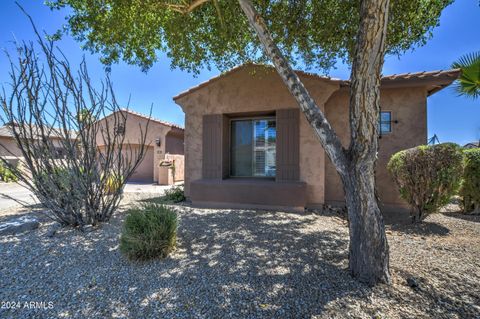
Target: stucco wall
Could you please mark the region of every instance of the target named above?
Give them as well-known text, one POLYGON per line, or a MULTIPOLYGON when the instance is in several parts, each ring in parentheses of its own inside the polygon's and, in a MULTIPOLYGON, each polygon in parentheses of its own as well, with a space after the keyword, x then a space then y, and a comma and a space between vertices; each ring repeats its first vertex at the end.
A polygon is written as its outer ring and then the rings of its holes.
MULTIPOLYGON (((186 167, 185 182, 185 192, 189 197, 190 182, 202 178, 202 117, 206 114, 228 114, 248 112, 274 111, 278 109, 293 108, 299 107, 277 74, 273 70, 257 67, 244 67, 233 73, 176 100, 182 107, 185 113, 185 163, 186 167)), ((307 182, 307 202, 312 203, 324 203, 324 152, 312 129, 303 116, 300 116, 300 180, 307 182)), ((302 81, 321 108, 332 93, 338 89, 339 84, 308 76, 302 76, 302 81)))
POLYGON ((9 137, 0 137, 0 156, 22 156, 22 155, 14 139, 9 137))
POLYGON ((182 134, 174 133, 176 134, 170 133, 166 135, 166 140, 165 144, 166 144, 165 152, 171 154, 176 154, 183 155, 184 153, 184 136, 182 132, 182 134))
MULTIPOLYGON (((380 138, 376 175, 377 189, 381 204, 388 206, 406 205, 404 201, 400 199, 398 191, 386 167, 391 155, 398 151, 426 143, 427 137, 427 125, 426 92, 424 88, 381 89, 381 105, 382 111, 392 111, 392 121, 398 120, 398 123, 392 123, 392 133, 384 135, 380 138)), ((348 91, 342 90, 333 94, 326 106, 327 117, 341 139, 344 146, 348 147, 350 137, 348 107, 349 100, 348 91)), ((325 201, 330 202, 344 202, 344 194, 340 179, 329 159, 327 157, 325 173, 325 201)))
MULTIPOLYGON (((153 174, 152 178, 154 182, 158 182, 158 165, 164 158, 166 151, 167 144, 166 137, 168 133, 173 129, 171 127, 155 121, 149 121, 145 143, 147 145, 151 148, 148 155, 144 160, 142 164, 142 170, 144 170, 147 161, 150 162, 153 174), (160 146, 156 146, 156 140, 160 138, 160 146)), ((137 145, 140 141, 140 133, 145 130, 147 123, 147 119, 131 113, 126 113, 125 136, 124 144, 137 145)), ((114 117, 110 115, 100 121, 101 126, 103 122, 108 121, 109 129, 113 130, 114 117)), ((97 136, 97 145, 102 147, 105 143, 100 133, 97 136)), ((181 135, 182 133, 180 129, 174 129, 173 130, 178 131, 172 136, 175 136, 176 140, 181 139, 181 135)), ((175 150, 178 150, 178 141, 174 141, 175 150)), ((172 144, 171 140, 168 144, 172 144)))

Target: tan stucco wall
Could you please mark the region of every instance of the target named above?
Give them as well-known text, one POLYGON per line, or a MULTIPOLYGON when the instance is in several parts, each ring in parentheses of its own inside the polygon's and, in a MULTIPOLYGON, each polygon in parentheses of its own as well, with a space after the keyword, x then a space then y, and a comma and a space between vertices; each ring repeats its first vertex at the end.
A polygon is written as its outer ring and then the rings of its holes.
MULTIPOLYGON (((149 153, 139 169, 145 170, 146 161, 151 162, 153 177, 153 181, 158 182, 159 169, 158 164, 164 159, 167 145, 174 144, 174 151, 180 151, 180 147, 178 145, 182 139, 183 131, 163 124, 155 121, 149 121, 145 143, 149 148, 149 153), (173 140, 169 137, 169 142, 167 143, 167 134, 173 130, 175 130, 175 134, 168 134, 174 136, 173 140), (160 146, 156 146, 156 140, 160 138, 160 146)), ((126 113, 125 134, 124 144, 137 145, 139 144, 141 130, 145 131, 147 123, 147 119, 131 113, 126 113)), ((113 128, 114 119, 112 115, 100 120, 100 126, 104 121, 108 121, 110 130, 113 128)), ((97 136, 97 145, 101 146, 105 144, 99 132, 97 136)))
MULTIPOLYGON (((400 199, 398 191, 386 167, 391 155, 398 151, 426 143, 427 137, 427 123, 426 90, 422 88, 381 89, 381 111, 392 111, 392 121, 398 120, 398 124, 392 122, 392 133, 384 135, 380 138, 376 175, 377 189, 381 204, 389 206, 405 205, 405 202, 400 199)), ((344 146, 348 147, 350 137, 348 107, 349 100, 348 91, 342 90, 334 94, 326 104, 326 115, 332 125, 341 139, 344 146)), ((325 198, 327 202, 344 202, 344 194, 340 179, 329 159, 327 157, 325 173, 325 198)))
POLYGON ((22 156, 21 152, 16 143, 14 139, 10 137, 0 137, 0 156, 22 156))
MULTIPOLYGON (((298 108, 297 104, 277 74, 270 69, 255 67, 244 67, 233 73, 176 100, 185 112, 185 192, 189 197, 190 182, 202 178, 202 117, 206 114, 211 114, 271 111, 288 108, 298 108)), ((307 182, 307 199, 309 203, 324 203, 324 152, 312 129, 303 116, 300 116, 300 180, 307 182)), ((332 93, 339 88, 338 84, 308 76, 302 76, 302 81, 321 108, 332 93)))

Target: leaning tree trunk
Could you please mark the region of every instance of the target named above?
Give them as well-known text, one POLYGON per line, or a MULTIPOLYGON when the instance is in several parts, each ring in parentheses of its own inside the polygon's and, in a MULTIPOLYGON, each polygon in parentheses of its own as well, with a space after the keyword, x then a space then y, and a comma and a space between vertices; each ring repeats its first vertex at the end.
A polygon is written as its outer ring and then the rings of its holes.
POLYGON ((291 93, 295 98, 307 120, 314 130, 324 149, 343 181, 350 222, 350 246, 349 267, 352 275, 361 281, 370 284, 381 282, 389 282, 389 253, 382 216, 375 195, 375 176, 374 171, 377 149, 378 149, 377 128, 379 109, 379 98, 380 76, 385 48, 385 42, 389 0, 363 0, 361 7, 361 19, 355 56, 352 68, 352 79, 350 107, 351 143, 348 152, 344 149, 338 137, 326 118, 274 42, 262 17, 257 13, 250 0, 238 0, 240 5, 263 46, 265 52, 272 61, 278 73, 291 93))

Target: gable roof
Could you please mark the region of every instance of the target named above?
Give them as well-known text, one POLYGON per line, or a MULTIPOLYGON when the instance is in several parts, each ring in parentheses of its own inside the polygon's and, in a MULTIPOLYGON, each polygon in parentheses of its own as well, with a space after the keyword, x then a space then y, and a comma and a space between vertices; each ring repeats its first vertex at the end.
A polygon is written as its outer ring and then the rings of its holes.
MULTIPOLYGON (((45 130, 47 130, 46 134, 47 134, 49 138, 63 138, 64 135, 62 130, 60 128, 52 127, 45 127, 45 130)), ((11 123, 0 127, 0 137, 7 137, 12 138, 14 137, 12 129, 12 125, 11 123)), ((36 125, 32 125, 31 128, 32 128, 32 132, 35 137, 41 136, 40 127, 36 125)), ((77 132, 72 130, 67 133, 72 136, 71 137, 72 139, 76 138, 77 132)), ((28 132, 27 134, 29 134, 29 130, 27 125, 26 127, 28 132)), ((19 127, 19 124, 13 124, 18 127, 19 127)))
MULTIPOLYGON (((453 69, 451 70, 427 71, 420 72, 397 74, 388 75, 382 77, 381 84, 383 88, 392 87, 401 87, 426 86, 427 88, 428 95, 430 95, 449 85, 458 78, 461 72, 460 69, 453 69)), ((196 91, 208 85, 247 67, 260 67, 274 69, 272 65, 247 63, 235 67, 210 79, 188 89, 173 97, 174 101, 180 98, 196 91)), ((300 76, 312 77, 316 79, 335 83, 339 83, 341 87, 350 87, 350 81, 320 75, 299 70, 294 71, 300 76)))
MULTIPOLYGON (((152 117, 126 108, 120 108, 117 112, 123 112, 134 115, 141 118, 148 120, 152 122, 175 128, 183 131, 184 129, 182 126, 172 123, 158 119, 152 117)), ((112 113, 103 118, 104 119, 112 115, 114 113, 112 113)))

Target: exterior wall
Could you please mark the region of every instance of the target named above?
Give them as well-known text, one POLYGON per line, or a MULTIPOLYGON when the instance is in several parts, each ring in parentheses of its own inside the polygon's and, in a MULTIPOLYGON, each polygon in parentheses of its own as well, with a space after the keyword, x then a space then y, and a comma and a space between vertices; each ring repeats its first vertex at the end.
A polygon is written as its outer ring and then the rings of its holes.
POLYGON ((14 139, 10 137, 2 137, 4 136, 0 137, 0 146, 0 156, 5 156, 9 157, 14 156, 20 157, 22 155, 14 139))
POLYGON ((184 153, 184 140, 183 131, 182 134, 176 134, 170 133, 166 135, 166 143, 165 141, 166 146, 165 153, 183 155, 184 153))
MULTIPOLYGON (((185 182, 185 195, 190 196, 191 182, 202 178, 202 119, 205 114, 226 114, 274 111, 279 109, 298 108, 297 104, 277 74, 271 69, 251 66, 242 68, 223 78, 199 89, 176 100, 182 107, 185 113, 185 163, 186 167, 185 182)), ((300 115, 300 181, 307 182, 307 202, 311 204, 324 203, 324 151, 306 119, 300 115)), ((315 77, 301 76, 303 82, 321 108, 333 92, 339 89, 339 83, 322 80, 315 77)))
MULTIPOLYGON (((392 133, 386 134, 380 139, 376 175, 377 189, 381 204, 387 209, 391 207, 406 206, 405 202, 399 197, 398 191, 386 167, 391 155, 401 150, 427 143, 427 121, 426 92, 424 88, 400 88, 396 89, 382 89, 381 94, 381 111, 392 111, 392 121, 398 120, 398 123, 392 123, 392 133)), ((339 136, 344 146, 348 147, 350 141, 349 114, 348 108, 349 98, 347 90, 342 90, 335 93, 326 104, 326 115, 339 136)), ((344 193, 340 178, 327 157, 325 172, 325 201, 335 203, 344 202, 344 193)))
MULTIPOLYGON (((175 151, 184 151, 179 147, 183 134, 183 130, 168 126, 155 121, 149 121, 145 144, 149 146, 150 154, 143 161, 139 169, 146 172, 145 164, 148 162, 151 168, 151 180, 157 183, 159 175, 159 164, 165 157, 167 145, 175 151), (156 143, 158 138, 160 141, 160 147, 156 143), (169 132, 174 131, 176 132, 170 136, 169 132)), ((136 146, 140 141, 140 135, 141 129, 145 130, 147 123, 147 119, 138 115, 124 112, 126 114, 125 133, 125 137, 124 144, 129 144, 132 146, 136 146)), ((101 126, 103 122, 108 121, 109 129, 113 130, 114 117, 110 115, 99 121, 101 126)), ((100 133, 97 136, 97 145, 100 147, 106 144, 105 143, 100 133)))

